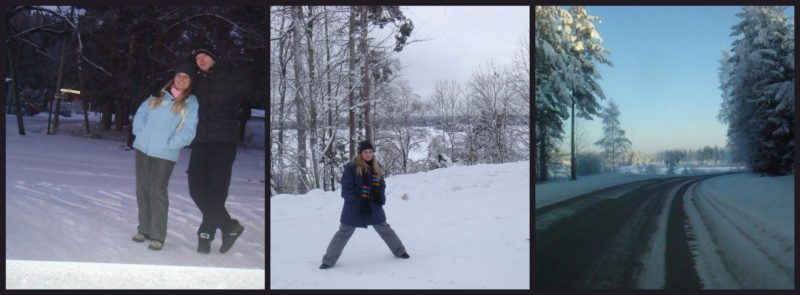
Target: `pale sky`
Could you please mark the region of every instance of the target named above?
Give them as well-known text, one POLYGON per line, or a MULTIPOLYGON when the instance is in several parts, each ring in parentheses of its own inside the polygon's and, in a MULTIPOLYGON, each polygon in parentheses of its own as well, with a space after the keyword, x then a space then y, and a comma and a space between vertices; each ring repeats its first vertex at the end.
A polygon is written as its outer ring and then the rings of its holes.
MULTIPOLYGON (((400 52, 395 54, 403 66, 402 79, 408 80, 415 93, 419 94, 424 101, 428 99, 437 80, 455 80, 464 87, 475 70, 493 60, 497 66, 510 64, 523 39, 529 39, 530 17, 530 8, 526 6, 402 6, 403 14, 412 20, 415 26, 410 40, 429 39, 429 41, 419 42, 408 45, 400 52)), ((382 31, 391 31, 388 27, 382 31)), ((395 42, 392 38, 388 42, 395 42)))

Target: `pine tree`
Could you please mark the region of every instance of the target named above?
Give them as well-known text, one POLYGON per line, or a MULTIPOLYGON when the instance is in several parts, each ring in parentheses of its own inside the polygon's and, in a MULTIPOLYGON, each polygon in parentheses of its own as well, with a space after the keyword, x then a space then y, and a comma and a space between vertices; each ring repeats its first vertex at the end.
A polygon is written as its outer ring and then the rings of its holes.
POLYGON ((782 7, 745 7, 742 12, 736 15, 743 20, 733 27, 733 36, 742 36, 731 44, 733 55, 721 66, 720 80, 723 91, 723 104, 719 118, 729 125, 728 135, 729 143, 735 155, 745 159, 754 172, 778 175, 790 173, 793 161, 794 81, 794 64, 793 29, 788 23, 782 7))
POLYGON ((595 29, 593 22, 598 21, 599 17, 589 15, 583 6, 573 6, 569 11, 572 18, 570 37, 573 45, 570 49, 571 56, 570 60, 572 71, 576 76, 573 80, 571 102, 571 118, 572 122, 571 139, 571 179, 576 180, 575 133, 575 110, 578 109, 578 116, 591 121, 593 115, 597 115, 600 108, 598 98, 605 98, 601 88, 595 81, 602 78, 596 67, 597 62, 612 66, 611 62, 604 56, 609 51, 601 45, 602 39, 595 29))
POLYGON ((619 108, 613 101, 609 101, 609 105, 604 109, 602 115, 604 127, 604 136, 594 144, 603 148, 603 155, 606 161, 610 163, 613 172, 616 172, 616 163, 621 162, 627 152, 631 151, 631 143, 625 136, 625 132, 622 128, 618 118, 620 114, 619 108))
POLYGON ((568 71, 567 67, 569 60, 568 48, 570 48, 569 28, 571 17, 567 11, 555 6, 535 6, 536 31, 535 36, 535 79, 536 94, 535 98, 536 116, 535 124, 536 148, 538 153, 539 175, 540 180, 548 180, 548 168, 549 157, 556 154, 558 143, 562 141, 564 132, 562 121, 569 117, 568 107, 570 103, 571 85, 576 84, 568 79, 574 79, 574 74, 568 71))

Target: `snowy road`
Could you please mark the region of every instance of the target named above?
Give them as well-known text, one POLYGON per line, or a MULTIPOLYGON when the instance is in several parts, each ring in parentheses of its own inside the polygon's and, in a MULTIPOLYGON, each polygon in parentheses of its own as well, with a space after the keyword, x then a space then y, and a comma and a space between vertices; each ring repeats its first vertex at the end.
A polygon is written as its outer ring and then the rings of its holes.
MULTIPOLYGON (((746 210, 738 209, 716 181, 730 176, 705 175, 666 178, 633 182, 595 191, 537 209, 536 214, 535 252, 536 258, 535 289, 569 288, 590 289, 643 289, 792 288, 794 272, 793 258, 794 252, 793 236, 783 229, 787 226, 770 226, 763 216, 754 216, 746 210)), ((781 217, 774 222, 781 222, 787 218, 781 217)))

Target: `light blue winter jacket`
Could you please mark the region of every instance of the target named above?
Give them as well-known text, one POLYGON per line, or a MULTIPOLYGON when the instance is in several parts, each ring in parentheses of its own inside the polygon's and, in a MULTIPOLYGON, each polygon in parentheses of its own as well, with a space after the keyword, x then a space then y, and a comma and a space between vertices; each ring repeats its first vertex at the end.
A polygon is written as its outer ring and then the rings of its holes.
POLYGON ((134 118, 132 132, 136 137, 133 147, 149 156, 177 162, 180 150, 191 143, 195 136, 198 119, 198 111, 199 105, 194 95, 189 95, 183 112, 175 114, 172 109, 174 99, 170 93, 166 91, 162 103, 154 109, 149 106, 150 101, 156 98, 151 96, 141 104, 134 118))

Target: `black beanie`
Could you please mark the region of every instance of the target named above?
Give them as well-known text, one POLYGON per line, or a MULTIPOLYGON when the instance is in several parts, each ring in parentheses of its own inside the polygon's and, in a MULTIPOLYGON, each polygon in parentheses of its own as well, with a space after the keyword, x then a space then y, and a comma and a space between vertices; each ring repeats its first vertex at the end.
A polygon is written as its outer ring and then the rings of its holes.
POLYGON ((372 149, 374 152, 374 147, 370 141, 365 140, 361 142, 360 142, 358 146, 358 153, 360 154, 363 150, 368 149, 372 149))
POLYGON ((205 48, 201 48, 193 51, 192 56, 196 58, 197 55, 201 53, 204 53, 210 56, 215 62, 219 60, 218 59, 216 55, 215 55, 209 50, 205 48))
POLYGON ((197 72, 197 68, 196 64, 192 63, 185 63, 178 65, 175 69, 175 76, 179 73, 183 73, 187 74, 190 78, 190 79, 194 80, 196 72, 197 72))

